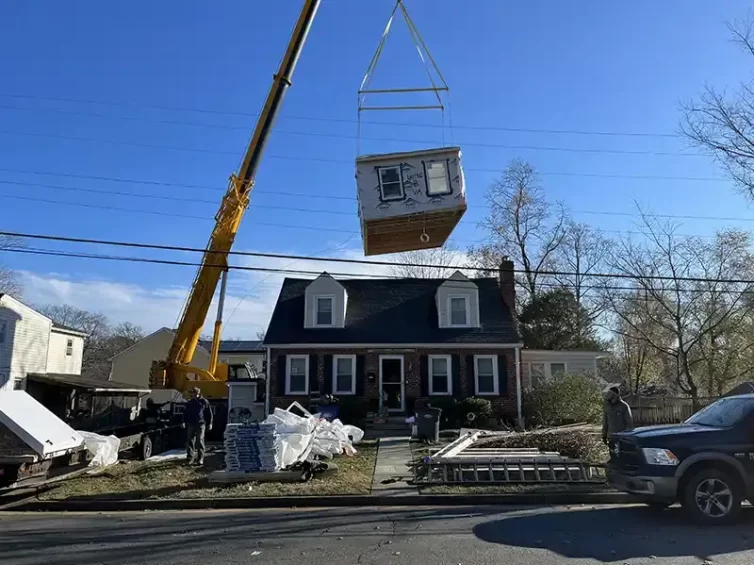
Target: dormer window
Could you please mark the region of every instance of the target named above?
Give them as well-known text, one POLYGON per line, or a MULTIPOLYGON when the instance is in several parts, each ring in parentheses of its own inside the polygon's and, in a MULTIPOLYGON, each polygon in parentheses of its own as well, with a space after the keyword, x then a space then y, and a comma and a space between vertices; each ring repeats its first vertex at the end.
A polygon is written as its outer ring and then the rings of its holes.
POLYGON ((448 301, 448 308, 450 315, 450 327, 468 327, 470 318, 469 313, 469 296, 449 296, 448 301))
POLYGON ((328 327, 333 326, 333 309, 334 297, 330 296, 317 296, 315 299, 315 325, 319 327, 328 327))

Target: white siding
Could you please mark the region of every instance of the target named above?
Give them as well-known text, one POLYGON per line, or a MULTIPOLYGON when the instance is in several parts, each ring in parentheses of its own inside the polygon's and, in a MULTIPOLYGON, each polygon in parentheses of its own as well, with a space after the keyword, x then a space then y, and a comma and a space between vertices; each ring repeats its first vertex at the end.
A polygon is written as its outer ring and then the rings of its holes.
POLYGON ((0 295, 0 324, 4 324, 4 343, 0 343, 0 391, 13 389, 14 381, 23 379, 29 373, 42 373, 46 372, 48 346, 52 324, 51 320, 27 306, 7 295, 0 295))
POLYGON ((554 363, 563 363, 567 374, 589 374, 597 377, 597 358, 604 355, 605 353, 589 351, 559 351, 535 350, 521 349, 521 368, 522 382, 525 388, 529 388, 531 383, 530 376, 530 365, 534 363, 540 363, 545 364, 547 374, 549 374, 548 365, 554 363))
POLYGON ((305 313, 304 328, 316 328, 315 322, 316 310, 316 296, 333 297, 333 327, 339 328, 343 328, 345 323, 345 315, 347 299, 347 294, 344 287, 327 273, 324 273, 308 285, 305 296, 305 313))
POLYGON ((57 330, 53 327, 50 337, 47 357, 46 370, 48 373, 71 374, 79 375, 81 373, 84 339, 80 336, 73 335, 57 330), (71 355, 67 355, 68 345, 68 340, 71 340, 72 346, 71 355))
POLYGON ((439 328, 445 328, 452 327, 450 324, 449 300, 451 296, 463 296, 467 298, 469 306, 469 323, 470 327, 479 327, 480 323, 479 306, 479 294, 477 285, 461 273, 457 271, 446 281, 438 288, 436 297, 439 328))

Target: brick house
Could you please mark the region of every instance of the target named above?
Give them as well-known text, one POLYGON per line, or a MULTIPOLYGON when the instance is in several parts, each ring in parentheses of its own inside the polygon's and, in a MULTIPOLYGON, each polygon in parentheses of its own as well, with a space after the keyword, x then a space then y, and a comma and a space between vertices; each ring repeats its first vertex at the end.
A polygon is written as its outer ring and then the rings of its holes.
POLYGON ((267 407, 284 407, 294 400, 306 404, 313 395, 332 394, 339 398, 354 397, 363 400, 365 412, 386 408, 391 414, 404 414, 436 397, 485 397, 511 417, 521 417, 521 343, 515 318, 515 293, 512 262, 506 260, 500 265, 499 278, 468 278, 458 271, 447 279, 356 279, 336 280, 325 272, 314 280, 285 278, 263 344, 267 351, 267 407))

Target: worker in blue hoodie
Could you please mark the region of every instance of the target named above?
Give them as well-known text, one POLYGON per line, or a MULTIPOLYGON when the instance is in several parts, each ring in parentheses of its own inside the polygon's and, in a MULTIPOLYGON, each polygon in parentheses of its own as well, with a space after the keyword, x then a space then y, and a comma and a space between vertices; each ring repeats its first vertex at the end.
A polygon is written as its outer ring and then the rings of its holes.
POLYGON ((187 430, 187 460, 188 464, 203 465, 205 452, 205 434, 207 430, 212 430, 213 418, 211 407, 207 399, 203 398, 199 388, 195 387, 192 392, 193 396, 186 404, 183 414, 184 420, 184 426, 187 430))

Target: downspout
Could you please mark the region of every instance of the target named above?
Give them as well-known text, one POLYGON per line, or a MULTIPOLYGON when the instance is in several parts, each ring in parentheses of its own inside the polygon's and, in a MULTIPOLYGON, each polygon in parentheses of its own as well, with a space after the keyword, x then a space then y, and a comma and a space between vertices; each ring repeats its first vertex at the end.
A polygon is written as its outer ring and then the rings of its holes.
POLYGON ((516 397, 517 419, 517 423, 520 428, 524 428, 524 423, 522 411, 522 390, 521 375, 520 352, 520 347, 515 347, 515 364, 516 386, 516 397))
POLYGON ((270 410, 270 373, 271 353, 271 349, 268 347, 266 351, 267 358, 266 361, 266 367, 265 374, 266 372, 265 385, 265 417, 269 416, 270 410))

